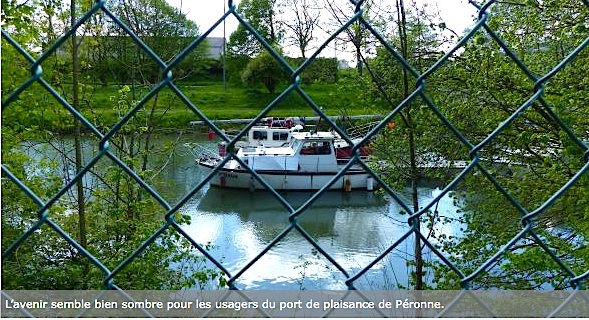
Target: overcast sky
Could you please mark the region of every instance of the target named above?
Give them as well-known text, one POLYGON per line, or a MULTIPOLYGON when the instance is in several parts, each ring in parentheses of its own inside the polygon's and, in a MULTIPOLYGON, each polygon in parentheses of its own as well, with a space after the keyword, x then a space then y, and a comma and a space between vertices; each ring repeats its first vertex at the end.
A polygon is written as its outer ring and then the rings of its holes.
MULTIPOLYGON (((205 32, 218 20, 219 20, 227 9, 227 0, 167 0, 171 5, 181 9, 182 12, 186 14, 189 19, 197 23, 201 32, 205 32)), ((476 13, 475 8, 465 0, 414 0, 420 5, 426 2, 431 8, 436 7, 439 9, 441 19, 445 22, 447 27, 455 31, 459 34, 462 34, 463 30, 473 24, 473 17, 476 13)), ((223 37, 225 25, 225 31, 226 39, 237 28, 238 24, 237 20, 231 15, 212 32, 209 36, 219 37, 223 37)), ((392 7, 395 1, 391 0, 390 1, 383 1, 385 6, 389 2, 392 7)), ((330 49, 325 55, 329 55, 333 56, 334 49, 330 49)), ((405 5, 408 6, 411 0, 407 0, 405 5)), ((237 6, 240 2, 236 0, 234 2, 237 6)))

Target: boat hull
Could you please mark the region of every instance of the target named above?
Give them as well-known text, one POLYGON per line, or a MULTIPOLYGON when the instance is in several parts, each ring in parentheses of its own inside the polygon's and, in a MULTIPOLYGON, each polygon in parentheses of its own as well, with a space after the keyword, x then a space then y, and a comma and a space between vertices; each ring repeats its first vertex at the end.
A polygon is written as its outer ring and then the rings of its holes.
MULTIPOLYGON (((332 180, 336 173, 317 173, 303 172, 281 171, 257 171, 263 180, 275 190, 318 190, 322 188, 332 180)), ((232 169, 222 168, 209 181, 211 185, 223 188, 233 188, 255 190, 266 189, 249 171, 241 169, 232 169)), ((367 172, 360 170, 350 170, 343 176, 339 178, 330 186, 329 190, 344 190, 361 189, 373 191, 373 179, 367 172)), ((209 172, 213 170, 215 166, 201 162, 200 165, 209 172)))

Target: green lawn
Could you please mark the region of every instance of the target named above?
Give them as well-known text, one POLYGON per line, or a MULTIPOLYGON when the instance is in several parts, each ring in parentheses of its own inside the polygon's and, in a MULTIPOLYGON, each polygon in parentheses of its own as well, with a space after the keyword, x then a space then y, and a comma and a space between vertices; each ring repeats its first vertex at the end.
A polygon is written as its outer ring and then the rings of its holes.
MULTIPOLYGON (((124 85, 112 85, 105 87, 89 85, 81 85, 80 111, 90 122, 104 132, 113 127, 131 107, 140 102, 144 103, 135 117, 128 121, 125 128, 129 130, 139 130, 147 125, 145 120, 155 106, 153 113, 157 121, 156 128, 163 130, 170 129, 174 130, 190 128, 190 121, 203 120, 193 111, 168 87, 164 87, 157 95, 145 100, 152 87, 135 87, 129 86, 130 90, 127 94, 127 104, 118 110, 117 106, 122 99, 119 91, 124 85)), ((228 83, 226 87, 221 82, 213 83, 209 82, 201 85, 193 84, 178 84, 178 87, 190 102, 208 118, 214 120, 245 118, 254 118, 279 96, 286 86, 277 89, 277 93, 271 94, 262 88, 255 90, 245 88, 237 84, 228 83)), ((3 114, 4 123, 14 125, 17 131, 35 127, 54 132, 71 132, 74 127, 73 116, 45 90, 39 87, 30 87, 21 98, 10 105, 10 111, 3 114)), ((329 116, 352 115, 378 113, 374 109, 358 104, 358 93, 340 89, 337 84, 300 85, 309 98, 329 116)), ((299 116, 316 116, 315 112, 296 91, 292 91, 265 115, 278 117, 299 116)), ((71 87, 65 83, 61 88, 63 97, 71 103, 71 87)))
MULTIPOLYGON (((225 87, 221 84, 210 84, 206 85, 177 85, 190 102, 210 119, 216 120, 242 118, 253 118, 280 95, 281 90, 273 95, 262 89, 258 90, 247 89, 230 83, 225 87)), ((355 96, 354 93, 339 93, 336 84, 301 85, 302 90, 328 115, 335 116, 344 114, 348 115, 365 114, 369 111, 364 108, 353 109, 349 107, 355 96)), ((164 128, 181 129, 189 126, 190 121, 201 120, 180 98, 165 86, 158 96, 156 114, 161 115, 158 127, 164 128)), ((111 125, 120 118, 113 107, 114 103, 111 97, 116 96, 120 86, 110 86, 105 88, 98 88, 91 94, 92 112, 89 107, 82 111, 85 115, 100 114, 100 120, 111 125)), ((267 115, 280 117, 295 116, 312 116, 316 115, 314 111, 304 100, 297 91, 293 91, 275 106, 267 115)), ((140 98, 148 94, 149 88, 135 89, 135 96, 140 98)), ((146 101, 142 112, 148 112, 154 104, 154 97, 146 101)), ((285 90, 286 86, 280 89, 285 90)))

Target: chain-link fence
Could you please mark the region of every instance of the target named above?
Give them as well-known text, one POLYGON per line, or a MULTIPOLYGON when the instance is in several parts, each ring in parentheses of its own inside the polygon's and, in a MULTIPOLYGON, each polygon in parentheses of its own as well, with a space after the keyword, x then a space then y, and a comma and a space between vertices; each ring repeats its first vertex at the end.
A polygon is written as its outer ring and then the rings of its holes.
MULTIPOLYGON (((110 9, 108 1, 97 1, 74 25, 36 59, 25 48, 11 37, 11 30, 2 29, 2 38, 30 63, 30 76, 12 92, 3 92, 2 113, 9 114, 14 103, 33 85, 40 85, 52 96, 99 141, 99 151, 72 179, 45 201, 29 187, 26 179, 19 179, 3 162, 2 169, 2 183, 15 183, 38 207, 38 219, 2 253, 3 260, 15 254, 22 244, 33 239, 32 235, 44 226, 49 227, 93 264, 103 274, 105 288, 117 289, 117 275, 136 259, 141 259, 142 253, 164 233, 172 231, 191 242, 207 259, 226 275, 229 287, 236 289, 235 281, 279 242, 292 233, 299 233, 346 278, 345 283, 350 289, 355 289, 355 282, 395 249, 412 237, 419 238, 459 280, 461 288, 468 289, 471 281, 487 271, 510 251, 514 245, 524 239, 532 239, 532 243, 551 258, 562 270, 575 289, 582 289, 589 272, 574 272, 554 248, 549 247, 537 230, 534 219, 547 210, 586 174, 589 167, 589 153, 586 142, 576 135, 545 99, 546 84, 585 50, 589 43, 589 36, 573 50, 564 54, 563 59, 548 72, 538 75, 531 71, 520 57, 489 25, 490 8, 499 1, 490 1, 481 5, 472 3, 478 10, 478 17, 470 29, 459 41, 424 72, 418 72, 388 40, 365 18, 365 1, 351 1, 355 7, 355 14, 318 47, 311 56, 296 68, 288 64, 282 55, 259 34, 238 12, 233 2, 229 1, 227 10, 217 23, 189 44, 182 52, 169 62, 165 62, 110 9), (238 271, 233 273, 219 260, 210 255, 204 246, 191 239, 176 218, 176 214, 195 194, 199 192, 235 153, 229 152, 225 159, 202 181, 196 185, 176 203, 172 204, 165 199, 124 160, 111 150, 110 140, 123 129, 130 119, 146 108, 146 102, 163 89, 168 89, 214 132, 229 145, 228 150, 235 151, 233 147, 254 125, 267 115, 289 94, 298 94, 308 106, 350 144, 357 155, 332 179, 331 183, 342 177, 353 164, 359 164, 372 175, 384 192, 411 214, 407 220, 410 230, 400 236, 375 259, 357 272, 351 273, 324 249, 301 225, 298 219, 305 214, 305 210, 328 189, 329 184, 323 187, 298 208, 294 208, 276 190, 269 190, 290 213, 288 225, 253 259, 238 271), (103 130, 77 110, 45 79, 41 64, 69 41, 75 31, 97 15, 106 16, 132 39, 142 52, 156 62, 162 77, 117 123, 107 130, 103 130), (290 76, 289 86, 270 103, 235 137, 230 137, 199 109, 198 103, 190 99, 175 83, 174 70, 189 54, 203 43, 212 30, 233 15, 262 45, 290 76), (350 137, 314 102, 301 85, 300 76, 321 52, 339 35, 354 26, 359 26, 379 42, 396 62, 409 74, 416 79, 416 87, 361 140, 354 145, 350 137), (51 208, 88 175, 96 164, 106 158, 110 159, 157 201, 166 212, 159 228, 116 267, 112 270, 82 246, 75 236, 67 232, 56 222, 51 208), (416 211, 374 171, 372 167, 359 156, 359 148, 384 130, 391 121, 418 99, 426 105, 461 144, 468 149, 470 158, 464 168, 443 189, 440 195, 416 211), (426 82, 445 64, 452 63, 452 58, 469 43, 474 42, 476 33, 485 31, 489 41, 498 46, 501 54, 512 62, 533 84, 533 91, 529 93, 527 101, 516 107, 487 137, 474 144, 448 118, 427 92, 426 82), (538 106, 551 118, 568 140, 582 150, 582 166, 570 176, 569 180, 540 205, 528 211, 501 184, 487 166, 482 165, 481 151, 492 143, 532 106, 538 106), (521 225, 518 233, 472 272, 466 273, 453 263, 449 257, 430 241, 417 222, 445 195, 474 171, 480 172, 519 212, 521 225)), ((251 172, 259 181, 264 179, 255 172, 251 172)), ((589 3, 583 0, 582 6, 589 7, 589 3)), ((586 111, 588 106, 578 106, 586 111)))

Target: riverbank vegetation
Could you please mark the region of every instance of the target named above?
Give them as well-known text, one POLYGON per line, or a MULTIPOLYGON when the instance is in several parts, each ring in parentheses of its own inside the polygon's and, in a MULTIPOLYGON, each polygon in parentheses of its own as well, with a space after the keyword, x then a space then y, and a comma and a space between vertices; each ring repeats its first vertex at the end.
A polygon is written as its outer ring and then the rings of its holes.
MULTIPOLYGON (((277 97, 260 89, 251 89, 230 84, 226 86, 218 82, 201 84, 179 84, 178 87, 193 104, 211 120, 238 119, 252 119, 277 97)), ((57 133, 72 133, 71 113, 40 87, 33 95, 29 101, 36 108, 17 113, 7 114, 6 123, 11 123, 21 129, 35 127, 57 133)), ((122 116, 113 101, 123 87, 133 91, 133 96, 142 97, 149 93, 150 87, 135 87, 125 84, 105 87, 88 85, 84 85, 84 108, 79 112, 94 123, 101 123, 105 126, 114 125, 122 116)), ((157 96, 157 103, 153 112, 159 115, 157 126, 158 131, 189 130, 206 131, 206 127, 192 127, 190 121, 198 121, 202 119, 193 111, 175 94, 164 88, 157 96)), ((303 90, 329 115, 356 115, 365 114, 371 110, 367 107, 357 106, 354 93, 340 91, 337 84, 322 84, 302 85, 303 90)), ((297 93, 291 93, 267 116, 283 117, 292 116, 303 117, 316 115, 297 93)), ((70 84, 64 84, 62 88, 65 92, 72 89, 70 84)), ((155 104, 155 98, 146 102, 146 108, 155 104)), ((342 79, 342 82, 352 80, 342 79)))
MULTIPOLYGON (((171 78, 165 77, 157 59, 130 39, 128 34, 104 15, 96 14, 78 29, 84 36, 68 40, 49 54, 32 74, 43 79, 26 85, 32 62, 2 37, 2 164, 41 199, 36 201, 10 180, 2 179, 2 257, 9 245, 46 213, 38 210, 87 163, 70 158, 70 178, 34 176, 27 169, 28 160, 17 148, 25 141, 48 140, 56 134, 91 135, 94 129, 104 134, 121 123, 110 142, 114 151, 100 161, 113 159, 115 169, 89 174, 101 181, 101 187, 81 188, 73 198, 84 202, 68 202, 62 197, 51 209, 51 220, 72 234, 90 254, 103 258, 107 268, 114 268, 163 224, 152 217, 166 215, 167 209, 127 173, 134 170, 142 180, 158 170, 150 159, 150 153, 167 151, 153 149, 153 137, 161 130, 190 130, 190 121, 201 120, 195 109, 211 120, 255 117, 276 100, 267 116, 316 116, 315 106, 329 116, 371 114, 385 115, 403 105, 373 139, 374 159, 390 164, 381 175, 391 190, 403 189, 409 180, 413 192, 406 208, 415 214, 428 204, 417 202, 416 182, 424 177, 440 179, 447 186, 457 175, 455 171, 428 170, 429 165, 450 167, 448 160, 478 162, 452 189, 464 216, 457 222, 438 215, 434 206, 410 220, 425 237, 415 237, 413 289, 501 288, 533 289, 582 287, 589 268, 589 180, 587 172, 587 142, 589 138, 589 54, 585 44, 589 36, 589 9, 581 1, 515 1, 495 4, 489 8, 488 30, 478 29, 461 48, 436 64, 460 38, 460 31, 450 30, 438 15, 413 4, 407 6, 400 0, 387 10, 368 4, 363 17, 389 43, 385 45, 360 22, 353 22, 336 40, 348 44, 358 63, 355 68, 339 68, 336 58, 317 58, 300 75, 297 84, 312 101, 311 105, 296 90, 284 97, 280 94, 293 83, 254 35, 241 26, 229 37, 227 57, 209 57, 206 42, 176 62, 183 48, 204 31, 164 1, 121 0, 109 7, 166 63, 173 64, 171 78), (445 224, 466 224, 463 235, 449 235, 442 232, 445 224), (431 252, 426 240, 446 256, 447 261, 420 259, 431 252), (162 17, 173 17, 173 24, 160 26, 152 22, 162 17), (72 115, 74 109, 93 125, 87 126, 72 115), (424 85, 422 95, 413 95, 414 89, 424 85), (428 275, 434 275, 429 284, 422 280, 428 275), (463 278, 477 272, 467 283, 463 278), (411 67, 398 62, 401 56, 411 67)), ((96 288, 101 271, 91 265, 80 248, 67 245, 50 223, 32 233, 48 246, 42 250, 28 242, 3 260, 3 274, 18 274, 25 265, 26 277, 2 280, 11 288, 25 287, 48 288, 63 282, 63 288, 96 288), (69 270, 61 275, 88 274, 88 281, 81 284, 49 276, 57 270, 69 270)), ((150 246, 155 255, 145 253, 116 278, 133 288, 176 288, 211 282, 224 286, 223 272, 209 265, 193 272, 179 272, 171 268, 172 261, 190 264, 195 244, 186 242, 173 231, 174 225, 169 225, 150 246), (145 265, 156 281, 143 283, 132 273, 145 265), (157 255, 172 256, 171 261, 157 259, 157 255)), ((286 44, 294 41, 302 57, 307 57, 319 26, 316 12, 302 1, 241 1, 238 10, 277 53, 282 53, 286 44), (299 25, 278 19, 286 7, 300 14, 299 25)), ((34 57, 50 49, 70 25, 69 17, 80 18, 74 9, 52 1, 39 1, 18 5, 9 1, 3 8, 3 29, 34 57)), ((346 8, 332 4, 320 9, 329 17, 332 33, 351 17, 346 8)), ((294 70, 306 60, 302 58, 283 57, 294 70)), ((178 211, 177 224, 188 218, 178 211)), ((78 10, 89 10, 86 2, 78 10)))

